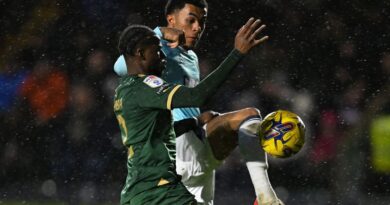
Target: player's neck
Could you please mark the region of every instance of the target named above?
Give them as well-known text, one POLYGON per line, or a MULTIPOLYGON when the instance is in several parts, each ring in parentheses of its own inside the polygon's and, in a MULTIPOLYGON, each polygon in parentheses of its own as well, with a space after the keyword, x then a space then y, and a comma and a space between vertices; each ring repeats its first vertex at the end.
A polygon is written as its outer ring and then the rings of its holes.
POLYGON ((144 69, 140 68, 128 67, 128 69, 127 74, 130 75, 147 75, 147 73, 142 70, 144 69))
POLYGON ((130 75, 146 75, 147 73, 146 74, 145 70, 139 62, 138 64, 136 60, 128 60, 130 61, 126 61, 127 70, 127 74, 130 75))
POLYGON ((144 70, 141 66, 133 65, 131 65, 127 67, 127 74, 130 75, 147 75, 147 72, 145 72, 145 68, 144 70))

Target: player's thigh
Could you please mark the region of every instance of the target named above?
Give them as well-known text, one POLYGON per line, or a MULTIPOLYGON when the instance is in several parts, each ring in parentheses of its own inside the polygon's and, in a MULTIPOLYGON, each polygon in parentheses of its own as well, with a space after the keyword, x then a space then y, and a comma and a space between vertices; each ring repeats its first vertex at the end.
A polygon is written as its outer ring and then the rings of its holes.
POLYGON ((226 158, 233 150, 237 146, 238 142, 238 129, 242 122, 249 118, 254 117, 260 117, 260 111, 255 108, 247 108, 235 111, 227 113, 222 114, 214 118, 207 123, 207 130, 206 128, 207 137, 210 147, 214 155, 217 160, 222 160, 226 158))

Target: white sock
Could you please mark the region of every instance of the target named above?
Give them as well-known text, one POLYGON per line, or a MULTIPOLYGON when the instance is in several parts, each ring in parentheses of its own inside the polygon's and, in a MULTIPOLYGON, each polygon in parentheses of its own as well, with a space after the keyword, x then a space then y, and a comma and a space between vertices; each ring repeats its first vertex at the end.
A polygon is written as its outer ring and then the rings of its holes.
POLYGON ((238 135, 239 141, 239 145, 240 151, 243 157, 246 161, 246 164, 254 187, 257 199, 259 204, 263 204, 275 202, 277 201, 277 197, 270 183, 267 172, 268 165, 267 162, 267 157, 265 153, 262 149, 260 144, 260 140, 257 134, 259 130, 261 119, 259 118, 249 118, 240 126, 238 135))

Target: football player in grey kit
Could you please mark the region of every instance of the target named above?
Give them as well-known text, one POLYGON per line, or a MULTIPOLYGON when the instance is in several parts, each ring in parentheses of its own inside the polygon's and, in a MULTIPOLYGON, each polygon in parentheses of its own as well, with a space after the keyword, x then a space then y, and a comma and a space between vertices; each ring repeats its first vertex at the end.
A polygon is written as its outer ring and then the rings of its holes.
MULTIPOLYGON (((215 170, 234 148, 238 145, 247 165, 256 194, 256 198, 259 204, 282 204, 276 195, 269 181, 267 173, 268 165, 266 155, 260 147, 260 143, 257 134, 261 120, 260 112, 255 108, 248 108, 232 112, 220 114, 212 111, 201 113, 198 107, 173 109, 172 114, 175 122, 175 127, 182 127, 176 125, 187 124, 188 129, 175 129, 180 136, 176 140, 176 169, 178 174, 182 176, 182 182, 191 193, 195 195, 196 200, 201 204, 213 204, 214 194, 215 170), (205 135, 206 140, 202 140, 201 132, 205 135), (212 134, 207 130, 213 130, 212 134)), ((200 80, 198 57, 193 50, 200 39, 205 28, 208 9, 207 2, 203 0, 169 0, 166 5, 165 14, 168 25, 164 27, 156 27, 154 31, 160 39, 162 46, 162 50, 166 56, 167 65, 161 77, 169 83, 181 84, 191 88, 197 85, 200 80)), ((127 69, 123 56, 120 56, 113 67, 118 76, 127 76, 127 69)), ((259 40, 266 41, 267 36, 259 40)), ((264 25, 258 29, 263 30, 264 25)), ((254 23, 259 25, 260 21, 254 23)))

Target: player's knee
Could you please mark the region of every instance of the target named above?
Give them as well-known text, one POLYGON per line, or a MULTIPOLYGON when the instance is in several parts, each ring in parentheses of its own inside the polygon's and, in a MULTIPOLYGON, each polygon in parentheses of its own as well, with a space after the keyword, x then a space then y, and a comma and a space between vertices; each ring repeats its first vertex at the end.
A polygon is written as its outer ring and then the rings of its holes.
POLYGON ((254 116, 254 117, 257 116, 261 118, 261 113, 259 109, 252 107, 248 107, 250 108, 245 108, 241 110, 240 111, 241 115, 242 114, 243 119, 247 119, 246 118, 254 116))
POLYGON ((256 117, 257 118, 261 118, 261 116, 260 111, 256 108, 248 107, 250 108, 245 108, 236 112, 235 117, 230 122, 230 126, 232 130, 237 131, 242 123, 250 118, 256 117))

